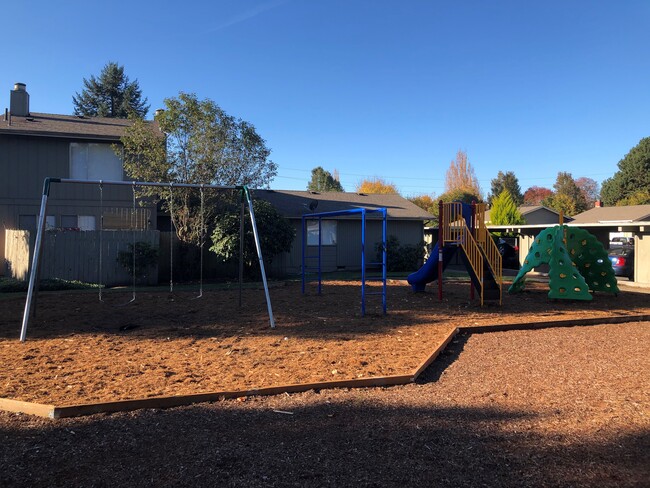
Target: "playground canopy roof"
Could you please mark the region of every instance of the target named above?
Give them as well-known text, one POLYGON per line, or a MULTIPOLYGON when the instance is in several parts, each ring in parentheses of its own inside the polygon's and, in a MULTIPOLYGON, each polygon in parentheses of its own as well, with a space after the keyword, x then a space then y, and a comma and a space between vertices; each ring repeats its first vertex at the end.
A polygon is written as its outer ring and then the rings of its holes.
MULTIPOLYGON (((304 214, 331 212, 340 212, 362 208, 371 209, 387 208, 387 219, 419 220, 421 221, 434 219, 433 216, 406 199, 396 194, 362 194, 343 192, 326 192, 322 193, 306 191, 265 190, 254 190, 254 197, 270 202, 284 217, 301 219, 304 214)), ((355 214, 351 218, 359 218, 355 214)))

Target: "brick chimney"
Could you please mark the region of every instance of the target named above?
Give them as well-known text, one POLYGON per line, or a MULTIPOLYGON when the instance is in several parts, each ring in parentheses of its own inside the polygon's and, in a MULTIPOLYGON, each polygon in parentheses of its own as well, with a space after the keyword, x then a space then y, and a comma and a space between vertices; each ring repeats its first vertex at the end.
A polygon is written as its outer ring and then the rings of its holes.
POLYGON ((10 93, 10 112, 12 116, 22 116, 24 117, 29 116, 29 95, 26 89, 26 85, 23 83, 15 83, 14 88, 10 93))
POLYGON ((599 199, 594 202, 594 206, 597 208, 603 207, 603 205, 602 200, 599 199))

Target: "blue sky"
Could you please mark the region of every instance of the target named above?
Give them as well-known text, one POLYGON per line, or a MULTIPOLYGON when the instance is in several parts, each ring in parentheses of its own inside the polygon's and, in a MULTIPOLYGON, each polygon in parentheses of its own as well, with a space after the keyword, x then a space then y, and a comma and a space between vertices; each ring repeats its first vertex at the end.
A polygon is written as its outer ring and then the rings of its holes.
POLYGON ((82 89, 82 79, 98 74, 108 61, 118 61, 131 79, 137 79, 153 110, 163 106, 163 100, 185 90, 213 100, 229 113, 253 123, 270 148, 280 171, 270 187, 277 189, 305 189, 313 167, 339 171, 344 188, 351 192, 364 177, 380 177, 395 184, 404 196, 443 193, 445 172, 459 149, 465 150, 485 193, 499 170, 515 172, 523 190, 533 185, 552 187, 558 171, 570 171, 574 177, 589 176, 599 182, 615 173, 618 161, 642 138, 650 136, 650 3, 646 0, 549 0, 542 2, 457 0, 214 0, 202 2, 136 1, 38 1, 7 2, 3 7, 3 46, 0 67, 0 91, 7 107, 14 82, 26 82, 33 112, 72 114, 72 95, 82 89))

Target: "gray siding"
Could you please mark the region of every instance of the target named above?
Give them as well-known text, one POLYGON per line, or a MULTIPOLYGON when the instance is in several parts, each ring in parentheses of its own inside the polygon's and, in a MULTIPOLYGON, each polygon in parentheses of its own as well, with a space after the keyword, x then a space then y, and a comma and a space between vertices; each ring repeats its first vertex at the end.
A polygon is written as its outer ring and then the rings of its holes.
MULTIPOLYGON (((361 220, 339 219, 337 226, 337 246, 322 246, 322 269, 326 272, 338 270, 361 270, 361 220)), ((271 270, 274 274, 297 274, 301 272, 302 233, 300 220, 291 220, 296 230, 296 235, 291 252, 274 257, 271 270)), ((420 245, 424 239, 424 231, 423 222, 418 220, 389 220, 387 226, 387 234, 397 236, 401 245, 420 245)), ((377 261, 376 250, 376 245, 381 242, 381 222, 368 219, 367 223, 365 256, 368 263, 377 261)), ((316 246, 309 246, 307 255, 316 255, 318 250, 316 246)))
MULTIPOLYGON (((18 229, 20 215, 35 216, 39 213, 43 188, 43 182, 46 177, 69 178, 70 172, 70 144, 75 139, 3 135, 0 140, 0 224, 5 229, 18 229)), ((95 217, 96 225, 99 226, 100 208, 99 187, 87 185, 54 184, 51 188, 47 215, 55 216, 55 226, 61 226, 61 215, 86 215, 95 217)), ((104 209, 131 208, 132 190, 127 187, 113 187, 105 186, 104 191, 104 209)), ((5 252, 4 233, 0 233, 0 258, 4 258, 5 252)), ((155 228, 156 218, 155 208, 150 208, 151 218, 150 228, 155 228)), ((7 270, 3 260, 0 264, 0 274, 5 274, 7 270)))

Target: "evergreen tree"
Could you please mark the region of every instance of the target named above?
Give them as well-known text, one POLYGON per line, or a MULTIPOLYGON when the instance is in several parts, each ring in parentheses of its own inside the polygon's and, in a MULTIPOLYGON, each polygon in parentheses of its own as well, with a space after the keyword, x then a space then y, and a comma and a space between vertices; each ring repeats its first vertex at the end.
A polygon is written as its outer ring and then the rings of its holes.
POLYGON ((519 211, 517 205, 514 201, 508 190, 503 190, 500 194, 493 199, 492 206, 490 213, 490 223, 493 225, 518 225, 525 224, 525 220, 519 211))
POLYGON ((323 168, 319 166, 311 170, 311 179, 307 186, 307 191, 324 192, 343 192, 344 190, 341 184, 330 172, 323 169, 323 168))
POLYGON ((618 164, 619 170, 610 178, 605 180, 602 185, 601 194, 604 204, 608 206, 619 205, 646 204, 650 203, 650 136, 641 140, 618 164))
POLYGON ((512 199, 516 205, 521 205, 523 202, 523 197, 519 183, 513 171, 509 171, 505 173, 499 171, 496 178, 491 180, 491 191, 486 202, 492 204, 493 199, 500 195, 506 189, 510 194, 512 199))
POLYGON ((74 115, 95 116, 118 118, 126 118, 133 115, 144 119, 148 111, 147 98, 142 99, 142 94, 137 80, 131 82, 124 72, 124 67, 110 61, 102 70, 98 78, 92 75, 89 80, 83 79, 84 89, 73 96, 74 115))

